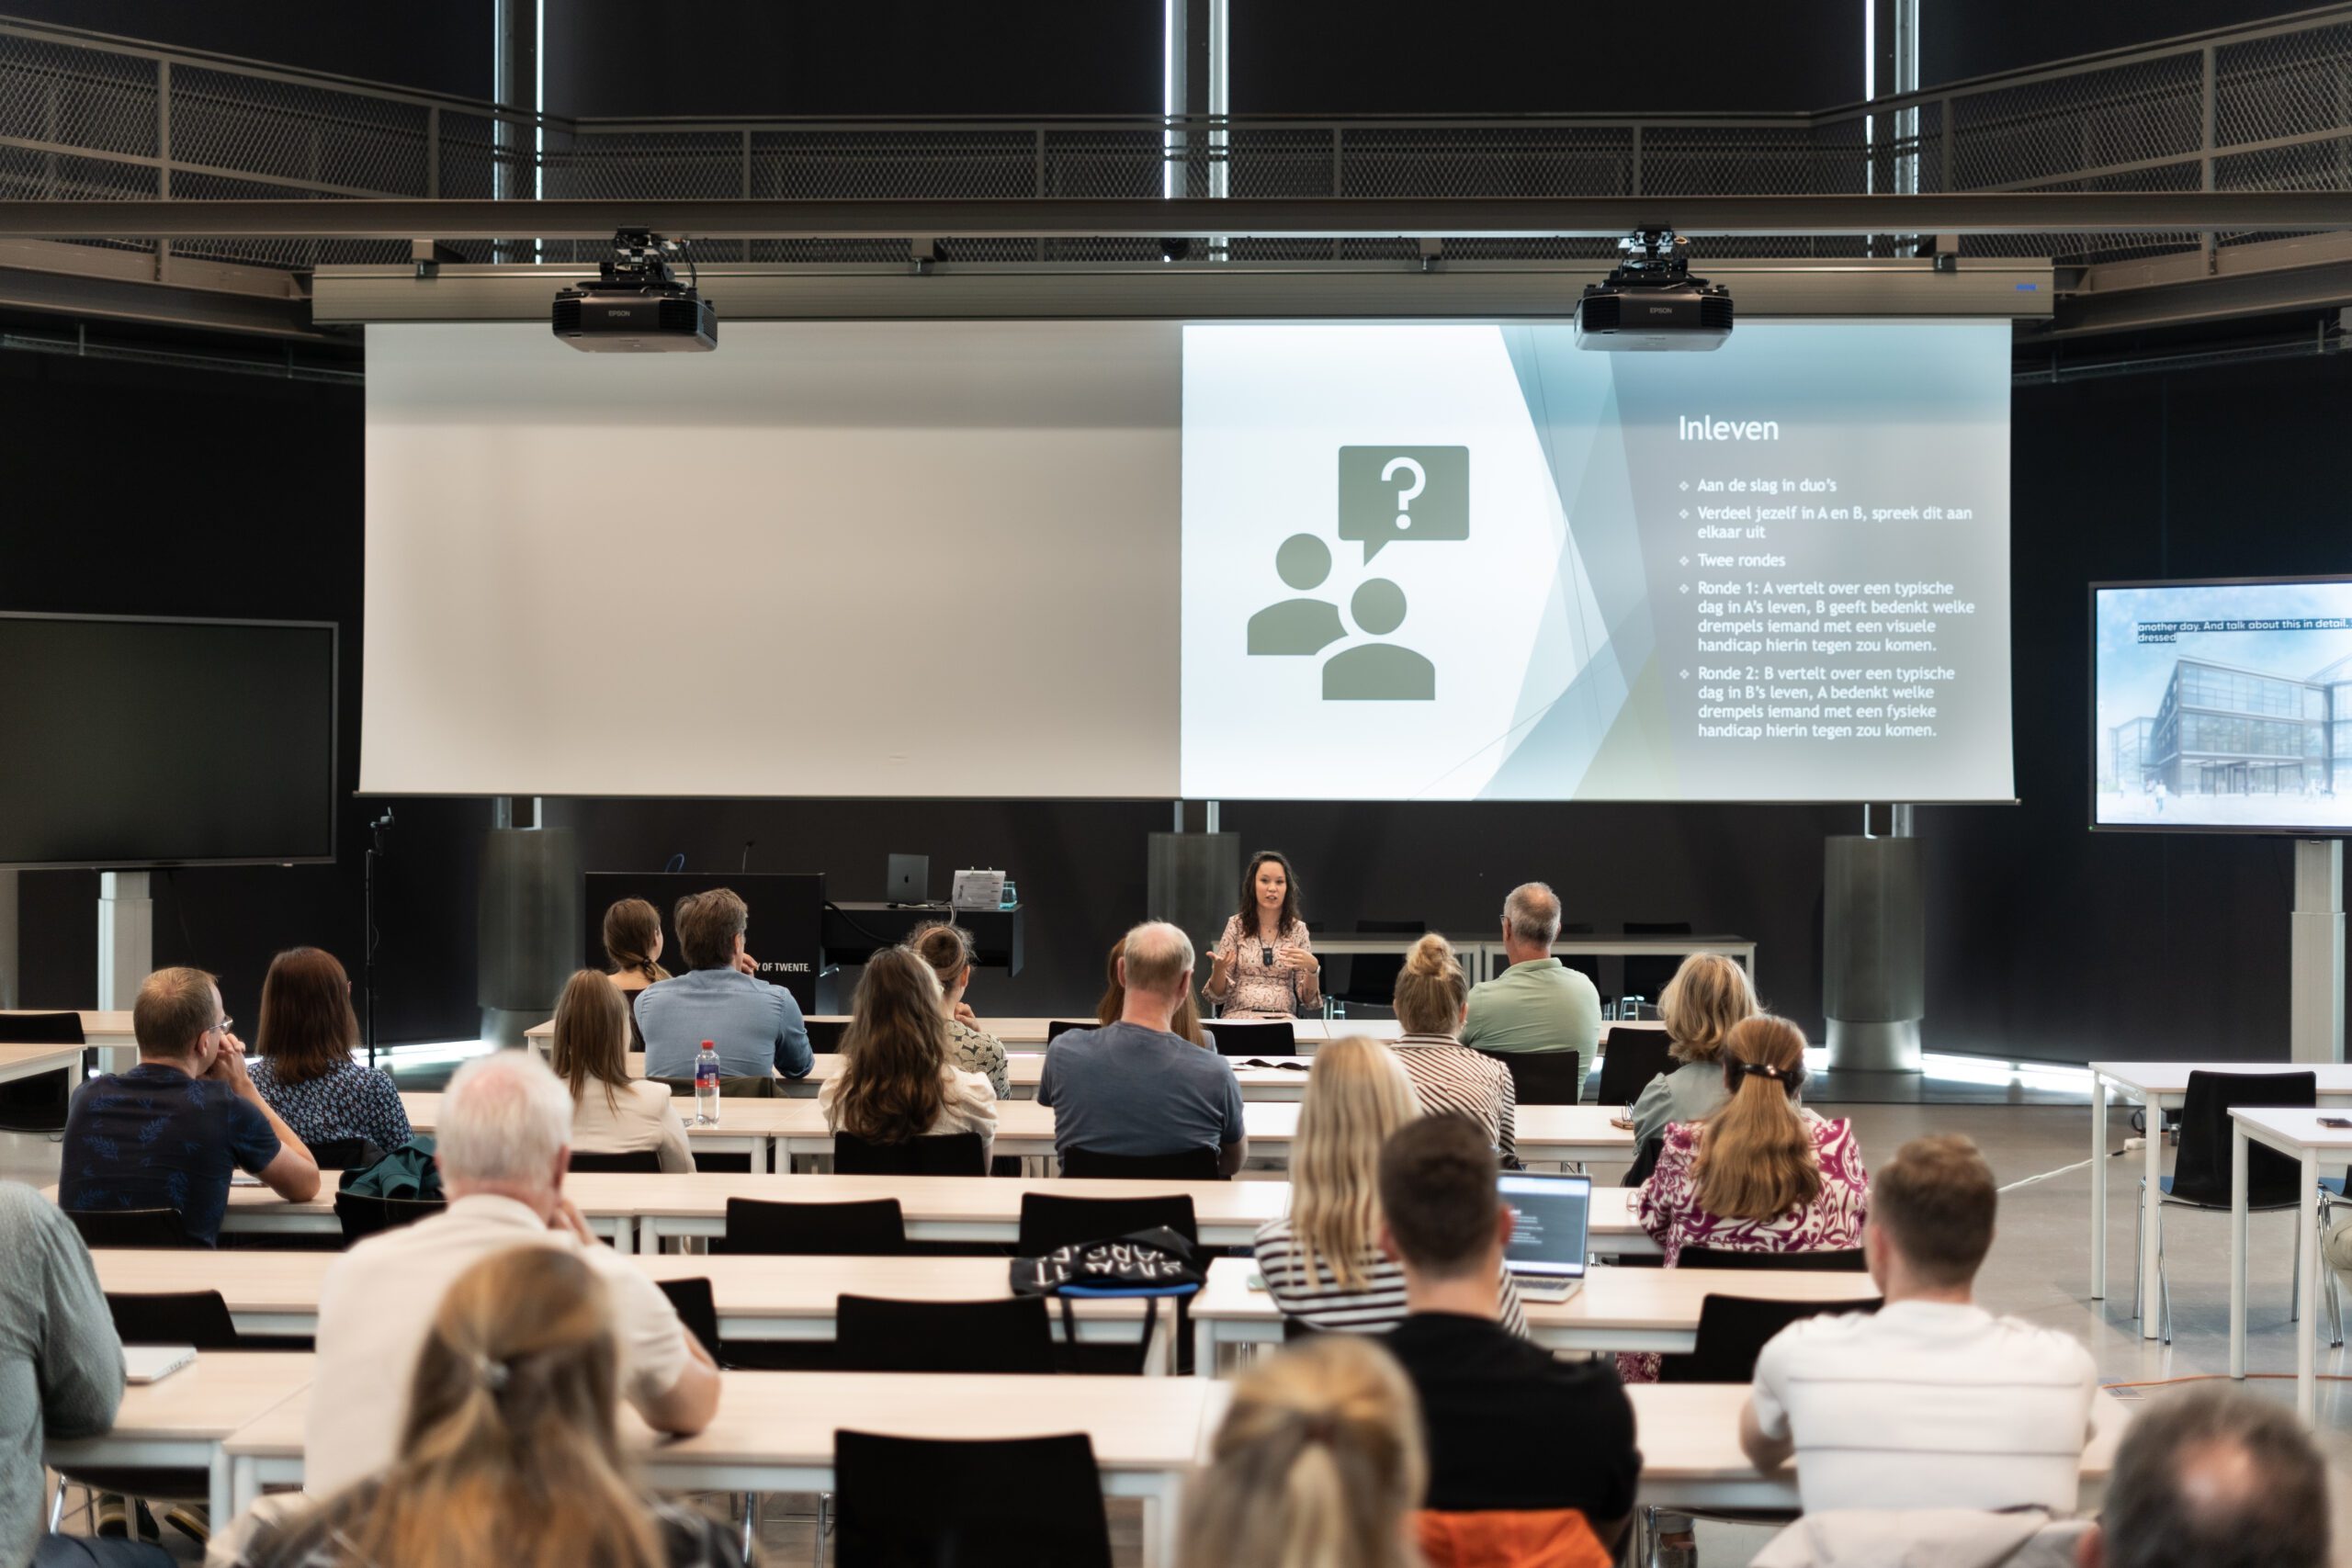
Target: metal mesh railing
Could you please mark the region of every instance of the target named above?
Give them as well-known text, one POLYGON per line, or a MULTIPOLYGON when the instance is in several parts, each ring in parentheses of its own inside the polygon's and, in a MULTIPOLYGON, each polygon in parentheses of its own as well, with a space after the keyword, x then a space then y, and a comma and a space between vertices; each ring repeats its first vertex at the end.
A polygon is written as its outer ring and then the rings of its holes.
MULTIPOLYGON (((818 122, 777 118, 627 123, 537 118, 482 105, 0 20, 0 198, 147 200, 243 197, 776 197, 1018 198, 1541 197, 1969 191, 2352 189, 2352 3, 2284 19, 1814 115, 1484 118, 818 122)), ((2269 234, 1970 235, 1966 250, 2080 261, 2276 237, 2269 234)), ((965 261, 1158 261, 1155 241, 913 236, 965 261)), ((173 241, 175 252, 283 267, 405 259, 406 247, 387 242, 274 242, 173 241)), ((702 260, 820 263, 902 262, 904 239, 713 242, 698 246, 702 260)), ((1227 254, 1249 259, 1412 258, 1414 241, 1255 239, 1240 235, 1227 254)), ((1874 248, 1861 237, 1698 237, 1702 255, 1855 254, 1874 248)), ((1601 257, 1607 241, 1447 240, 1444 254, 1464 257, 1601 257)), ((601 243, 533 242, 519 209, 517 240, 458 245, 470 259, 593 260, 601 243)))

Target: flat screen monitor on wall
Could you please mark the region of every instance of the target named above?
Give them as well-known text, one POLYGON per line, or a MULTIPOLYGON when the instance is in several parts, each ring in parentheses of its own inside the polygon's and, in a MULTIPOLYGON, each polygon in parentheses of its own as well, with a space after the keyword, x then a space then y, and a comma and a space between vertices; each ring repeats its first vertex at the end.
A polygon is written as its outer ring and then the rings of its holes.
POLYGON ((2109 829, 2336 835, 2352 832, 2352 577, 2301 577, 2092 584, 2093 638, 2093 827, 2109 829))
POLYGON ((337 628, 334 624, 0 614, 0 865, 79 867, 319 862, 334 858, 337 628))

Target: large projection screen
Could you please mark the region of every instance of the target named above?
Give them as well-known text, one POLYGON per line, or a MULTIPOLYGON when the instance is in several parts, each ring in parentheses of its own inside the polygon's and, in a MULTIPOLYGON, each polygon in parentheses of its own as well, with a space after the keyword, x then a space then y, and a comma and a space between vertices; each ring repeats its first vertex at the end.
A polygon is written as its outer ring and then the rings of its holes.
POLYGON ((400 324, 368 328, 362 790, 378 793, 668 795, 1168 796, 1176 783, 1179 329, 1170 323, 726 323, 712 355, 581 354, 540 324, 400 324))

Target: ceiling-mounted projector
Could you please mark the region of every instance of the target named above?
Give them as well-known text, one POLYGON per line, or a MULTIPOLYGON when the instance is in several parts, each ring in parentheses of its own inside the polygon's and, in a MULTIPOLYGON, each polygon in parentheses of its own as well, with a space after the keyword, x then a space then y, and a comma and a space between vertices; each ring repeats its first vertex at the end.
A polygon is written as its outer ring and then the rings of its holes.
MULTIPOLYGON (((695 287, 677 281, 668 257, 681 250, 681 244, 642 230, 622 230, 614 236, 614 257, 601 263, 598 280, 563 288, 554 298, 551 324, 555 335, 580 350, 595 352, 706 352, 716 348, 716 311, 695 287)), ((690 250, 685 253, 691 275, 699 283, 690 250)))
POLYGON ((1688 275, 1687 241, 1668 229, 1645 229, 1619 240, 1621 260, 1604 283, 1585 286, 1575 313, 1575 337, 1579 348, 1612 351, 1706 351, 1719 347, 1730 335, 1734 323, 1734 303, 1727 288, 1688 275))

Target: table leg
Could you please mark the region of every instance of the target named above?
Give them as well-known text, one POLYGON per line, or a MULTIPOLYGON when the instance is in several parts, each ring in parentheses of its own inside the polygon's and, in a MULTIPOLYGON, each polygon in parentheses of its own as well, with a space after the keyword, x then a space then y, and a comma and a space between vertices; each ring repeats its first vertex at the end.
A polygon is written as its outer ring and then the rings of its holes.
POLYGON ((2151 1094, 2143 1098, 2146 1111, 2145 1187, 2139 1219, 2142 1241, 2138 1295, 2143 1306, 2141 1331, 2143 1340, 2158 1337, 2159 1311, 2157 1269, 2159 1239, 2158 1213, 2162 1193, 2163 1113, 2161 1097, 2151 1094))
POLYGON ((221 1529, 234 1517, 233 1495, 231 1481, 231 1466, 228 1457, 217 1444, 212 1449, 209 1463, 208 1500, 212 1529, 221 1529))
POLYGON ((1214 1323, 1195 1318, 1193 1324, 1194 1337, 1195 1376, 1213 1379, 1216 1374, 1216 1357, 1218 1345, 1214 1323))
POLYGON ((2106 1140, 2109 1134, 2109 1089, 2104 1075, 2095 1073, 2093 1096, 2091 1190, 2092 1224, 2091 1298, 2099 1301, 2106 1295, 2108 1193, 2106 1140))
POLYGON ((763 1137, 755 1140, 750 1160, 751 1170, 755 1174, 771 1174, 776 1168, 778 1139, 763 1137))
POLYGON ((2297 1325, 2297 1410, 2307 1426, 2314 1420, 2316 1384, 2316 1344, 2320 1310, 2320 1269, 2324 1267, 2318 1246, 2317 1201, 2318 1165, 2316 1152, 2307 1147, 2301 1151, 2299 1163, 2298 1247, 2301 1262, 2299 1289, 2301 1322, 2297 1325))
POLYGON ((1154 1490, 1143 1499, 1144 1514, 1141 1547, 1144 1568, 1169 1568, 1177 1561, 1177 1539, 1181 1519, 1181 1480, 1171 1473, 1156 1477, 1154 1490))
POLYGON ((257 1478, 255 1461, 249 1456, 240 1456, 230 1461, 229 1497, 231 1513, 226 1516, 216 1514, 213 1520, 214 1529, 225 1529, 230 1518, 241 1516, 253 1506, 261 1495, 261 1486, 257 1478))
POLYGON ((2230 1376, 2240 1380, 2245 1376, 2246 1314, 2246 1275, 2248 1243, 2248 1142, 2243 1128, 2233 1123, 2230 1311, 2230 1376))

